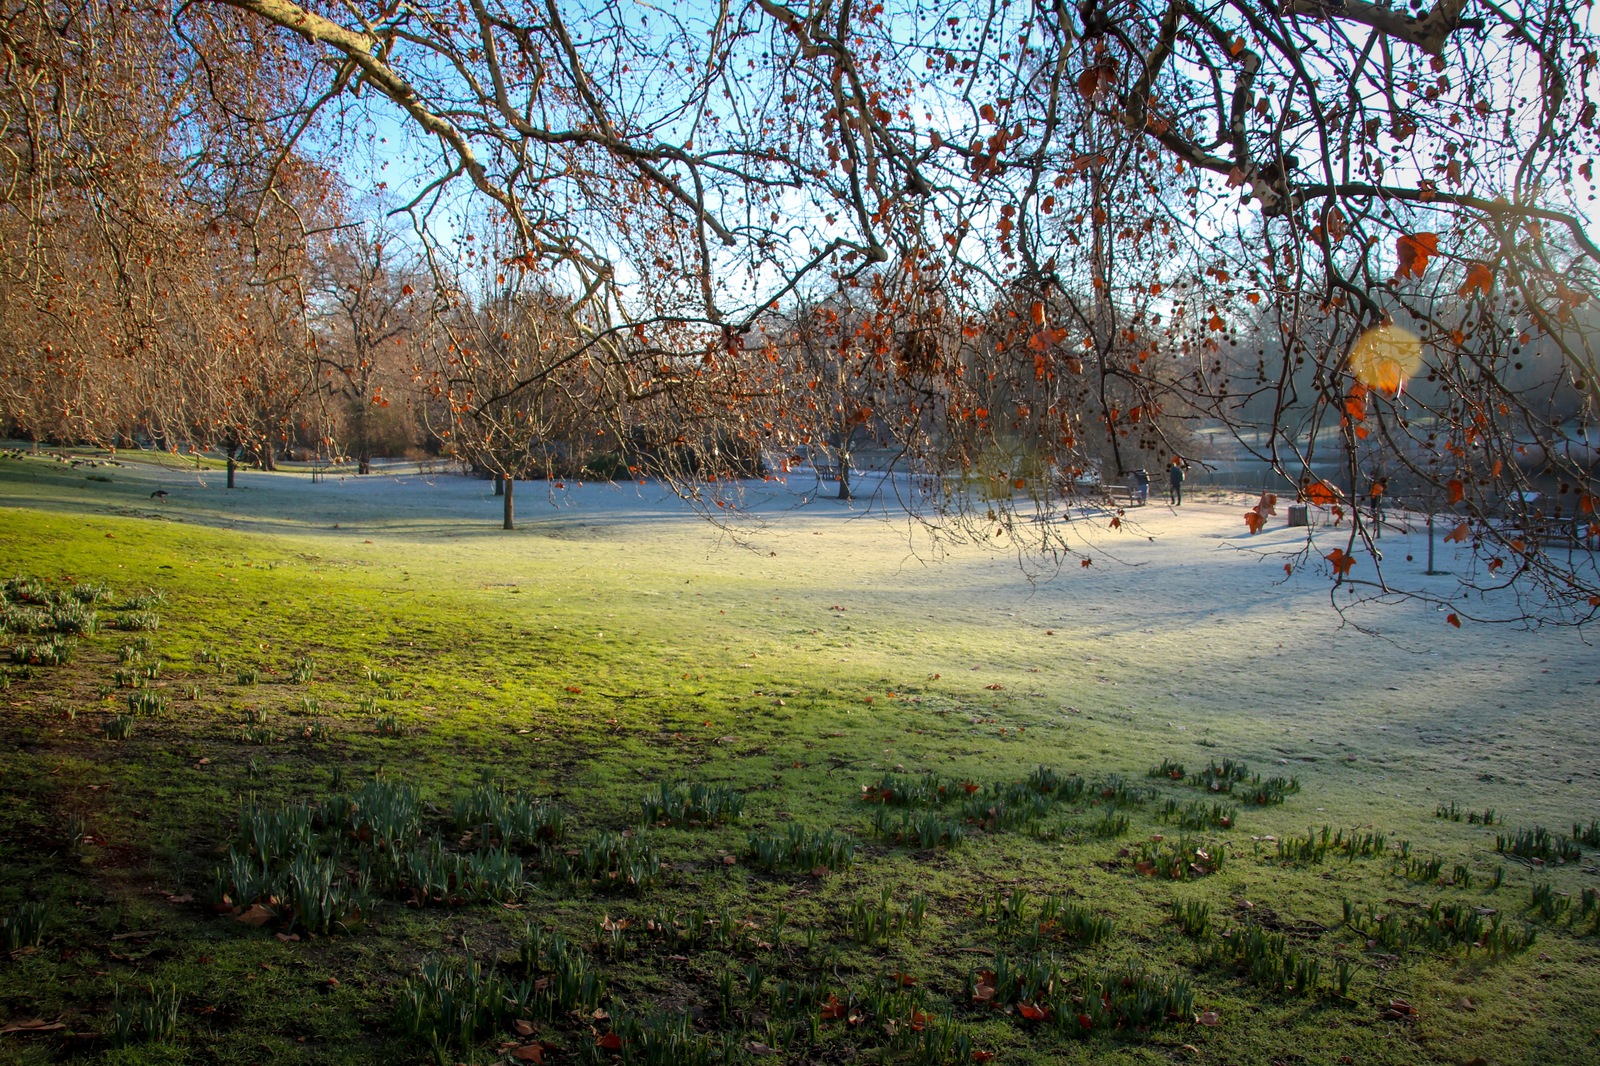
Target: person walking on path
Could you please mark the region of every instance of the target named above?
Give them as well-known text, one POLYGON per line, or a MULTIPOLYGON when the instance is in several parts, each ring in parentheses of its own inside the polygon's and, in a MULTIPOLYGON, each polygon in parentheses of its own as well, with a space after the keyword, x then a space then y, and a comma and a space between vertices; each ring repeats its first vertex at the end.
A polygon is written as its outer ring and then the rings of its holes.
POLYGON ((1173 506, 1178 506, 1182 504, 1182 485, 1184 478, 1184 471, 1179 457, 1174 457, 1167 469, 1170 499, 1173 506))
POLYGON ((1146 505, 1148 498, 1150 476, 1143 467, 1132 471, 1132 477, 1135 500, 1138 505, 1146 505))

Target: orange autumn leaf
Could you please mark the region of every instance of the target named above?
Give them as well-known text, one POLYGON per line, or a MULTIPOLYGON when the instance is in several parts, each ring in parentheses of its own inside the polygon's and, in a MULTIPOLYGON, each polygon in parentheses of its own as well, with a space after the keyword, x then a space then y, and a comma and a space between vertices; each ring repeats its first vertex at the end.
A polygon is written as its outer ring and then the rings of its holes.
POLYGON ((1464 281, 1457 291, 1459 296, 1466 298, 1476 291, 1488 296, 1493 282, 1493 275, 1488 266, 1480 262, 1475 262, 1469 267, 1464 281))
POLYGON ((1335 574, 1341 577, 1347 575, 1355 563, 1355 558, 1342 549, 1336 548, 1325 556, 1333 568, 1335 574))
POLYGON ((1346 397, 1344 404, 1345 413, 1353 422, 1360 422, 1364 420, 1367 414, 1365 401, 1366 389, 1364 385, 1357 383, 1346 397))
POLYGON ((1458 616, 1454 613, 1450 613, 1446 619, 1447 623, 1454 627, 1459 629, 1461 626, 1461 622, 1458 616))
POLYGON ((1259 510, 1253 509, 1245 512, 1244 519, 1249 533, 1253 535, 1259 532, 1265 526, 1265 518, 1259 510))
POLYGON ((840 1002, 835 994, 830 994, 827 1001, 821 1006, 821 1020, 825 1021, 837 1019, 844 1016, 847 1008, 840 1002))
POLYGON ((1396 244, 1399 263, 1397 273, 1398 278, 1420 277, 1424 274, 1428 260, 1438 254, 1438 235, 1432 232, 1420 232, 1415 234, 1404 234, 1397 238, 1396 244))
POLYGON ((1076 85, 1080 94, 1090 100, 1113 87, 1119 66, 1114 59, 1102 59, 1097 65, 1085 69, 1076 80, 1076 85))
POLYGON ((1030 313, 1033 322, 1035 326, 1043 327, 1045 320, 1045 304, 1041 301, 1035 301, 1032 305, 1030 313))
POLYGON ((1458 479, 1453 479, 1447 483, 1447 488, 1448 502, 1452 504, 1460 502, 1464 497, 1464 486, 1462 481, 1458 479))
POLYGON ((1460 523, 1448 534, 1443 538, 1447 542, 1465 543, 1470 531, 1467 522, 1464 521, 1460 523))
POLYGON ((1326 481, 1318 480, 1307 487, 1304 493, 1307 502, 1320 506, 1330 506, 1338 500, 1338 493, 1326 481))
POLYGON ((1018 1003, 1017 1008, 1018 1013, 1024 1018, 1031 1021, 1045 1021, 1049 1019, 1052 1013, 1049 1007, 1040 1007, 1031 1003, 1018 1003))

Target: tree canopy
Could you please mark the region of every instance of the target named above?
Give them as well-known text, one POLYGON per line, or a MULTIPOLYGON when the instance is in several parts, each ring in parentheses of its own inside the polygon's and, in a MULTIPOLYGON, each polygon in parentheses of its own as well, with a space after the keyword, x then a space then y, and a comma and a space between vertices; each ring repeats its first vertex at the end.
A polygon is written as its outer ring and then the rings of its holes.
MULTIPOLYGON (((0 23, 5 188, 0 233, 10 330, 0 357, 25 371, 6 402, 17 424, 93 436, 131 416, 97 399, 109 366, 138 365, 145 420, 207 440, 254 438, 286 417, 273 398, 316 384, 296 378, 320 343, 301 284, 323 228, 352 220, 332 155, 361 135, 360 113, 397 115, 413 133, 425 175, 387 208, 417 235, 440 345, 418 332, 416 365, 439 397, 448 367, 496 365, 495 386, 450 394, 452 408, 550 413, 554 394, 601 411, 613 438, 687 447, 724 439, 784 447, 871 423, 915 468, 1009 490, 933 494, 934 518, 983 535, 1042 504, 1048 513, 1075 471, 1206 457, 1194 431, 1217 424, 1351 520, 1352 545, 1375 483, 1429 502, 1482 557, 1473 585, 1526 590, 1510 615, 1583 622, 1600 610, 1593 473, 1600 380, 1593 344, 1599 251, 1591 234, 1597 47, 1590 4, 1461 0, 1381 6, 1356 0, 1020 0, 629 3, 543 0, 299 4, 284 0, 197 0, 177 8, 97 0, 10 0, 0 23), (482 331, 498 312, 541 324, 558 310, 566 325, 538 326, 539 353, 509 353, 516 330, 482 331), (461 190, 481 205, 468 224, 440 225, 461 190), (156 80, 171 93, 128 92, 156 80)), ((1343 565, 1344 556, 1307 561, 1382 595, 1387 578, 1343 565)), ((1043 525, 1036 547, 1070 551, 1057 526, 1043 525)))

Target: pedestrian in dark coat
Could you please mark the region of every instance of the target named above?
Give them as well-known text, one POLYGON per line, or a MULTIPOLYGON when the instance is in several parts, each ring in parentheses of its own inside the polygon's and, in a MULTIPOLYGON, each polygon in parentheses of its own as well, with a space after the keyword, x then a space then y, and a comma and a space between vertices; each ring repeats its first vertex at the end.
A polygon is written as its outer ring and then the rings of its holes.
POLYGON ((1182 504, 1182 486, 1184 478, 1184 471, 1180 458, 1174 457, 1168 467, 1167 472, 1169 484, 1169 494, 1172 505, 1177 506, 1182 504))
POLYGON ((1134 492, 1137 504, 1142 505, 1147 504, 1150 481, 1150 475, 1143 467, 1132 471, 1134 492))

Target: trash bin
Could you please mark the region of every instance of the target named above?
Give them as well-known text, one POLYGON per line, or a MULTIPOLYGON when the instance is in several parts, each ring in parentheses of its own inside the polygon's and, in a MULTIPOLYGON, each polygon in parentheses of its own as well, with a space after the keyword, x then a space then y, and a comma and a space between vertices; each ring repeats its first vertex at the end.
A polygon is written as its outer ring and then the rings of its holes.
POLYGON ((1287 526, 1292 527, 1303 527, 1309 525, 1308 508, 1307 504, 1290 504, 1287 508, 1287 526))

